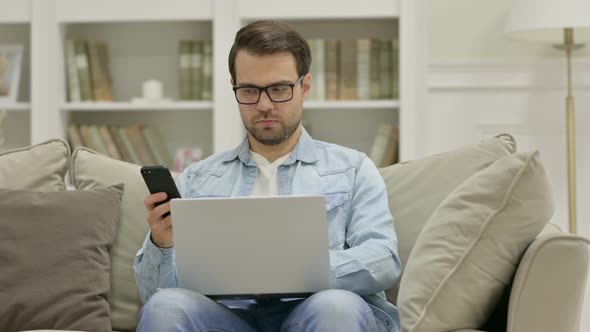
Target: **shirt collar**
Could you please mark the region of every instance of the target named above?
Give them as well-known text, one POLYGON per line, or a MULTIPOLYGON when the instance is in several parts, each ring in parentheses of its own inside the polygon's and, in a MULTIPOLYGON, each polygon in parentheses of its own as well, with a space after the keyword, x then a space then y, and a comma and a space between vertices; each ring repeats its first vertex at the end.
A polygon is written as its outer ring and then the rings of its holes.
MULTIPOLYGON (((302 126, 302 132, 297 144, 284 164, 287 165, 300 161, 306 163, 315 163, 318 159, 317 152, 317 148, 314 141, 304 128, 302 126)), ((247 135, 238 147, 230 151, 222 161, 225 162, 231 162, 237 158, 246 165, 255 166, 255 162, 251 160, 248 138, 247 135)))

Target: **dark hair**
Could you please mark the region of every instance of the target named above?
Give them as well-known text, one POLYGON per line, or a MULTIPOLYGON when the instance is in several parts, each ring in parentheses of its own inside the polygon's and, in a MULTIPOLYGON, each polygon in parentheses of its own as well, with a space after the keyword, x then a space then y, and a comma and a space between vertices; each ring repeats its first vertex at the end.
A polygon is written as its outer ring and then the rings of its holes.
POLYGON ((242 27, 236 34, 228 59, 229 69, 233 81, 236 82, 235 58, 239 50, 246 50, 256 55, 269 55, 284 52, 290 53, 294 56, 296 63, 296 68, 299 76, 308 74, 311 63, 311 52, 307 41, 290 24, 283 22, 268 20, 259 20, 242 27))

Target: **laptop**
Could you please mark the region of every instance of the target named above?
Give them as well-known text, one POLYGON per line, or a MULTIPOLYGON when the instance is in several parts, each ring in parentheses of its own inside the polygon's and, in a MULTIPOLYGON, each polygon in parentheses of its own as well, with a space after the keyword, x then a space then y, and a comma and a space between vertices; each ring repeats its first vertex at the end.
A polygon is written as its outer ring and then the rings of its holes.
POLYGON ((324 196, 274 196, 268 197, 200 198, 171 199, 177 273, 180 288, 192 290, 215 299, 289 298, 306 296, 331 287, 329 254, 328 227, 324 196))

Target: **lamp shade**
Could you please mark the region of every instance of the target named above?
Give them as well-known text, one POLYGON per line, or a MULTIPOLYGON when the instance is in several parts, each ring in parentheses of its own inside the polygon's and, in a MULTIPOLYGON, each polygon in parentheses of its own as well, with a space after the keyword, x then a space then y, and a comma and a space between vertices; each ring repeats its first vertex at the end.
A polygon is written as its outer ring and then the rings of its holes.
POLYGON ((573 28, 575 41, 590 41, 590 0, 513 0, 513 2, 506 26, 506 31, 511 38, 545 42, 556 44, 563 44, 563 29, 568 28, 573 28))

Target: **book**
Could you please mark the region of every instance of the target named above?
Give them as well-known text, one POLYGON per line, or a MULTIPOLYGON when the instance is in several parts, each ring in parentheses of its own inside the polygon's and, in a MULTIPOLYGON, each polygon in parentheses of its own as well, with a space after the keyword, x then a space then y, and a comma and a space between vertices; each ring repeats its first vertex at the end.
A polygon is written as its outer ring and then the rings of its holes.
POLYGON ((394 130, 394 125, 387 123, 381 123, 378 127, 376 132, 375 137, 368 156, 374 163, 377 167, 381 167, 385 158, 386 153, 389 147, 392 135, 392 131, 394 130))
POLYGON ((87 45, 92 91, 94 101, 112 101, 113 99, 111 88, 110 76, 108 72, 107 48, 106 44, 98 41, 88 41, 87 45))
POLYGON ((88 132, 93 145, 94 145, 95 151, 103 155, 108 156, 109 156, 109 153, 103 140, 98 130, 98 126, 96 125, 89 125, 88 128, 88 132))
POLYGON ((170 168, 173 166, 171 158, 169 152, 164 145, 162 140, 160 136, 155 129, 147 126, 143 128, 142 132, 149 148, 153 155, 156 163, 159 164, 164 165, 170 168))
POLYGON ((340 70, 339 61, 339 40, 325 40, 325 64, 326 72, 325 70, 326 80, 326 100, 339 100, 339 68, 340 70))
POLYGON ((358 99, 357 94, 357 45, 356 40, 340 40, 339 65, 339 100, 354 100, 358 99))
POLYGON ((213 71, 213 59, 212 40, 206 40, 202 42, 203 59, 202 70, 202 89, 201 100, 212 100, 213 93, 212 89, 213 79, 212 75, 213 71))
POLYGON ((380 94, 380 99, 392 99, 392 78, 394 74, 393 72, 392 57, 392 40, 379 40, 380 46, 379 60, 380 74, 379 80, 380 94))
POLYGON ((140 161, 140 165, 155 165, 156 163, 142 133, 143 128, 143 124, 136 124, 126 128, 127 135, 140 161))
POLYGON ((127 133, 127 129, 124 127, 119 127, 117 129, 120 139, 124 146, 125 151, 128 153, 129 161, 130 162, 141 166, 142 162, 138 156, 138 154, 135 149, 127 133))
POLYGON ((78 73, 76 53, 75 42, 74 40, 67 40, 65 44, 66 75, 67 80, 68 94, 68 100, 73 102, 77 102, 81 101, 80 88, 78 77, 78 73))
POLYGON ((73 150, 74 150, 85 145, 80 135, 80 133, 77 125, 73 124, 69 124, 67 129, 68 133, 68 140, 73 150))
POLYGON ((94 99, 93 94, 92 81, 91 83, 90 70, 87 48, 87 42, 82 40, 74 40, 76 60, 76 65, 80 90, 81 101, 91 101, 94 99))
POLYGON ((191 41, 185 40, 181 40, 179 43, 179 100, 188 100, 192 99, 191 74, 191 41))
POLYGON ((391 41, 392 49, 392 87, 392 99, 399 99, 399 80, 400 76, 399 59, 399 39, 395 38, 391 41))
POLYGON ((88 125, 83 124, 78 126, 78 131, 79 129, 80 136, 85 147, 86 147, 92 150, 97 151, 97 149, 94 144, 94 142, 89 132, 89 128, 88 125))
POLYGON ((120 155, 120 160, 128 162, 132 162, 131 157, 130 159, 129 153, 119 134, 119 130, 117 127, 113 126, 107 126, 107 128, 115 144, 120 155))
POLYGON ((196 100, 202 99, 203 93, 203 43, 200 41, 192 41, 191 46, 190 77, 191 95, 191 99, 196 100))
POLYGON ((379 167, 384 167, 392 165, 399 161, 398 157, 399 143, 399 126, 392 126, 391 128, 389 140, 382 159, 380 162, 379 167))
POLYGON ((369 62, 370 72, 370 80, 369 89, 370 99, 381 99, 381 89, 380 85, 381 69, 380 62, 381 45, 380 41, 376 39, 370 39, 370 58, 369 62))
POLYGON ((107 126, 103 125, 98 127, 98 131, 100 135, 105 146, 109 156, 114 159, 119 160, 123 159, 122 158, 117 146, 107 126))
POLYGON ((312 88, 309 97, 310 100, 325 100, 326 95, 325 68, 325 41, 322 39, 312 39, 308 42, 311 50, 312 60, 310 71, 312 78, 312 88))
POLYGON ((370 61, 370 53, 371 41, 368 39, 357 39, 357 70, 356 83, 357 95, 358 99, 363 100, 370 100, 370 84, 371 80, 370 76, 371 72, 370 61))

